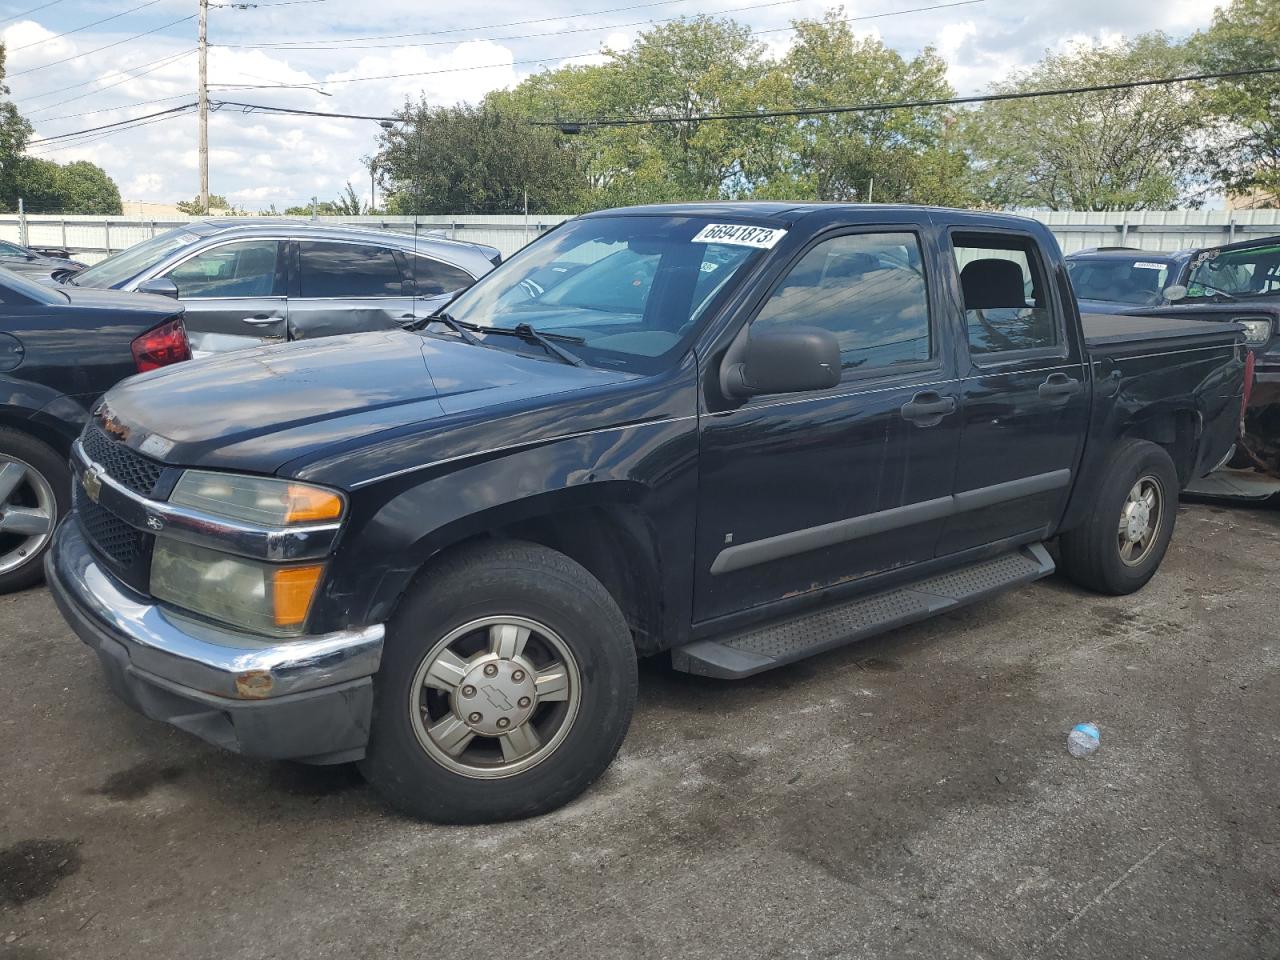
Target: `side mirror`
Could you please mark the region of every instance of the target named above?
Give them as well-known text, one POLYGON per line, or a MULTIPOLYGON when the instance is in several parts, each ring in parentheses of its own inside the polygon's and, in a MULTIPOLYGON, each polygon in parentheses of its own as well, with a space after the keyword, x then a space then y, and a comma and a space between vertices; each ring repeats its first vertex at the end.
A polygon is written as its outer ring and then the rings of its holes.
POLYGON ((1178 284, 1166 287, 1163 291, 1164 298, 1171 302, 1175 302, 1185 298, 1187 296, 1188 290, 1186 286, 1178 284))
POLYGON ((773 331, 751 335, 745 330, 726 355, 721 372, 721 387, 728 396, 746 398, 757 394, 790 393, 833 388, 839 384, 841 377, 841 361, 839 344, 834 334, 819 328, 798 326, 784 331, 773 331))
POLYGON ((137 288, 137 292, 165 296, 174 299, 179 299, 179 290, 175 282, 166 277, 157 277, 141 282, 137 288))

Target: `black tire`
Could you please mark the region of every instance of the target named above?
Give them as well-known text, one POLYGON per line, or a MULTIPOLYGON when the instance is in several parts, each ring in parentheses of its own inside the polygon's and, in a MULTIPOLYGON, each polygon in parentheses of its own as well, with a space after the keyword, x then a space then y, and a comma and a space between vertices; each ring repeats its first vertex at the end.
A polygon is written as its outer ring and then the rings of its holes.
POLYGON ((1093 508, 1088 517, 1080 526, 1062 534, 1059 541, 1060 568, 1067 577, 1080 586, 1103 594, 1120 595, 1132 593, 1146 584, 1158 569, 1172 537, 1176 520, 1179 486, 1176 469, 1167 451, 1148 441, 1129 439, 1120 441, 1112 451, 1102 471, 1093 508), (1122 515, 1131 489, 1148 478, 1158 485, 1160 492, 1160 512, 1150 546, 1128 564, 1122 559, 1118 533, 1122 515))
MULTIPOLYGON (((53 519, 54 526, 69 512, 71 495, 71 472, 65 458, 44 442, 28 434, 9 428, 0 427, 0 457, 8 457, 18 460, 40 475, 51 489, 56 507, 56 514, 53 519)), ((0 595, 36 585, 43 579, 42 560, 51 540, 46 540, 40 548, 34 551, 16 567, 0 574, 0 595)), ((0 558, 18 547, 18 539, 0 534, 0 558)))
POLYGON ((507 542, 470 547, 428 570, 416 580, 389 623, 381 667, 375 679, 375 700, 367 757, 359 764, 366 778, 391 805, 408 815, 442 823, 478 823, 527 818, 558 808, 584 791, 612 762, 628 729, 637 692, 637 666, 633 640, 623 615, 606 589, 583 567, 556 551, 527 542, 507 542), (575 716, 561 742, 531 768, 498 778, 476 779, 447 768, 423 747, 411 716, 420 695, 418 671, 436 643, 474 620, 512 615, 541 623, 556 632, 575 660, 581 681, 575 716))

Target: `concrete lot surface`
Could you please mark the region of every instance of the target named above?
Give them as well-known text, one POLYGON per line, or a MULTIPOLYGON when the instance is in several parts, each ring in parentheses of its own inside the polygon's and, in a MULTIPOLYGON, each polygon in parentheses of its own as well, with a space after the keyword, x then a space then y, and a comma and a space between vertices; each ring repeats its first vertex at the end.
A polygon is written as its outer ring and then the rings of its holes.
POLYGON ((0 956, 5 960, 187 958, 609 958, 616 957, 1279 958, 1280 949, 1280 512, 1195 505, 1184 507, 1166 566, 1145 591, 1128 599, 1090 596, 1056 578, 943 618, 739 684, 688 678, 652 664, 643 669, 639 711, 617 764, 582 800, 541 820, 495 827, 440 828, 389 815, 350 768, 315 769, 239 759, 135 715, 111 697, 92 655, 65 629, 44 589, 0 599, 0 956), (1102 750, 1086 761, 1067 755, 1066 731, 1084 719, 1100 725, 1102 750))

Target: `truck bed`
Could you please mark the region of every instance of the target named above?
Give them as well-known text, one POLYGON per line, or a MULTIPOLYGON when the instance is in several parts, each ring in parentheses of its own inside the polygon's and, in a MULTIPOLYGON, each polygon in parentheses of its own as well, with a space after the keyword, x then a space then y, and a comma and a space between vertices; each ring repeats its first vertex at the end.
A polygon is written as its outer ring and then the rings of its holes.
POLYGON ((1233 338, 1242 330, 1237 324, 1230 322, 1218 322, 1178 317, 1124 315, 1120 314, 1082 314, 1081 318, 1086 345, 1091 348, 1104 348, 1109 352, 1126 346, 1159 342, 1161 346, 1173 346, 1172 342, 1228 337, 1233 338))

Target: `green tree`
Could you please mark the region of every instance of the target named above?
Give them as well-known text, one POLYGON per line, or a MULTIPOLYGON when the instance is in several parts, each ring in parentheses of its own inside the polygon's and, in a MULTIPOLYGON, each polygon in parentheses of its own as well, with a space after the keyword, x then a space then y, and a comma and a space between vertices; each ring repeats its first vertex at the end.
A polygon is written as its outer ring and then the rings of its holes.
POLYGON ((190 200, 176 202, 176 206, 179 212, 193 216, 200 216, 214 210, 235 212, 235 208, 222 195, 209 194, 207 210, 202 204, 198 195, 190 200))
MULTIPOLYGON (((955 115, 942 108, 819 114, 795 124, 796 151, 792 168, 793 190, 800 196, 822 200, 880 200, 886 202, 910 201, 959 205, 970 200, 966 158, 951 131, 955 115)), ((876 39, 855 37, 842 8, 829 11, 821 20, 795 21, 796 40, 785 61, 796 108, 813 108, 836 104, 868 104, 897 100, 945 99, 955 94, 946 79, 946 64, 930 47, 908 60, 876 39)))
MULTIPOLYGON (((0 101, 0 206, 7 210, 15 209, 18 195, 16 188, 17 167, 32 132, 31 126, 19 113, 15 105, 6 98, 0 101)), ((0 97, 8 98, 9 88, 4 82, 7 50, 0 43, 0 97)))
MULTIPOLYGON (((1160 86, 990 102, 970 114, 965 128, 982 199, 995 206, 1090 210, 1150 209, 1174 206, 1195 187, 1193 143, 1203 110, 1193 92, 1184 86, 1160 86)), ((1149 33, 1112 47, 1079 46, 1060 54, 1049 54, 1035 66, 992 88, 994 93, 1014 93, 1178 75, 1189 71, 1190 57, 1185 46, 1172 44, 1162 33, 1149 33)))
MULTIPOLYGON (((1280 75, 1273 74, 1209 81, 1198 103, 1201 118, 1210 120, 1213 128, 1204 140, 1201 156, 1206 174, 1232 195, 1250 196, 1255 203, 1272 204, 1280 200, 1280 75)), ((1235 0, 1228 6, 1216 10, 1211 28, 1192 38, 1190 47, 1202 72, 1221 72, 1273 67, 1280 63, 1280 5, 1274 0, 1235 0)))
POLYGON ((13 164, 11 182, 15 204, 19 196, 23 201, 25 211, 32 213, 67 213, 93 215, 119 215, 122 211, 121 197, 117 186, 100 167, 87 161, 75 161, 64 165, 45 159, 21 156, 13 164))
POLYGON ((542 212, 575 212, 584 182, 572 151, 564 148, 563 135, 553 128, 533 126, 525 119, 484 106, 431 107, 423 100, 416 104, 407 103, 399 114, 401 122, 380 136, 375 162, 389 211, 396 214, 491 213, 515 213, 521 211, 527 194, 529 208, 542 212))

